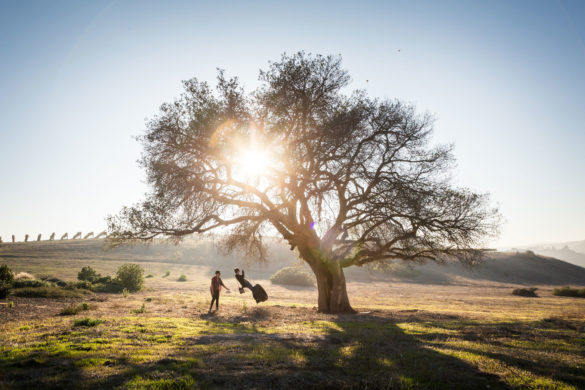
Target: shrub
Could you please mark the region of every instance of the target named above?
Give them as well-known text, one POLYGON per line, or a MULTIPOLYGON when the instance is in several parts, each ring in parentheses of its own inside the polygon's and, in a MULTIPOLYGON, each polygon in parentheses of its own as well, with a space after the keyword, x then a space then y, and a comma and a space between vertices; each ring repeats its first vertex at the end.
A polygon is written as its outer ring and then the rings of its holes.
POLYGON ((150 274, 145 277, 146 278, 151 278, 155 277, 151 274, 150 274))
POLYGON ((72 289, 68 289, 57 287, 52 287, 49 286, 45 287, 32 288, 28 287, 15 289, 13 290, 13 294, 20 297, 39 298, 78 298, 83 296, 84 294, 83 290, 72 289))
POLYGON ((170 275, 170 271, 166 271, 164 275, 163 274, 163 278, 166 277, 168 277, 170 275))
POLYGON ((27 287, 34 288, 43 287, 47 286, 47 283, 43 281, 39 280, 31 279, 24 279, 20 278, 22 279, 15 279, 12 285, 15 288, 23 288, 27 287))
POLYGON ((536 288, 517 288, 519 289, 514 289, 512 293, 514 295, 526 297, 538 297, 538 295, 534 292, 538 289, 536 288))
POLYGON ((64 316, 69 315, 73 315, 77 314, 82 311, 86 311, 90 309, 90 304, 86 303, 83 303, 76 306, 72 306, 66 307, 60 312, 60 315, 64 316))
POLYGON ((278 271, 270 277, 270 281, 275 284, 289 285, 300 286, 311 286, 311 287, 315 285, 315 281, 314 277, 304 270, 300 268, 296 267, 287 267, 278 271))
POLYGON ((181 275, 177 280, 179 282, 183 282, 187 281, 187 277, 185 275, 181 275))
POLYGON ((96 283, 107 284, 111 282, 112 280, 113 279, 109 276, 103 276, 98 278, 94 281, 91 283, 96 283))
POLYGON ((83 281, 88 281, 93 283, 95 281, 101 277, 101 275, 96 272, 93 268, 89 266, 84 266, 78 274, 78 280, 83 281))
POLYGON ((87 317, 79 319, 78 319, 73 322, 73 326, 76 327, 82 326, 91 327, 96 326, 104 322, 104 320, 98 319, 91 319, 87 317))
POLYGON ((94 285, 90 282, 86 280, 81 280, 76 282, 72 282, 67 285, 67 288, 71 289, 75 288, 79 289, 83 289, 93 291, 94 289, 94 285))
POLYGON ((141 307, 142 308, 136 309, 134 309, 129 312, 136 314, 146 313, 146 310, 144 302, 141 307))
POLYGON ((138 291, 142 288, 144 281, 144 270, 140 266, 136 264, 126 263, 119 267, 117 272, 116 279, 120 284, 123 288, 127 288, 130 292, 134 292, 138 291))
POLYGON ((123 288, 119 281, 115 279, 111 279, 110 281, 106 283, 102 283, 94 284, 93 287, 93 291, 95 292, 112 293, 119 293, 123 291, 123 288))
POLYGON ((77 306, 68 306, 70 307, 65 307, 59 314, 63 316, 72 315, 78 314, 80 310, 79 310, 77 306))
POLYGON ((68 283, 67 282, 57 278, 53 277, 50 277, 44 280, 47 282, 50 282, 55 284, 60 287, 64 287, 68 285, 68 283))
POLYGON ((554 289, 553 291, 553 295, 558 296, 563 296, 574 297, 585 298, 585 288, 581 289, 573 288, 566 286, 566 287, 554 289))
POLYGON ((9 294, 11 285, 3 281, 0 281, 0 299, 4 299, 7 298, 8 294, 9 294))
POLYGON ((14 274, 6 264, 4 264, 0 266, 0 282, 4 282, 9 285, 13 282, 14 278, 14 274))

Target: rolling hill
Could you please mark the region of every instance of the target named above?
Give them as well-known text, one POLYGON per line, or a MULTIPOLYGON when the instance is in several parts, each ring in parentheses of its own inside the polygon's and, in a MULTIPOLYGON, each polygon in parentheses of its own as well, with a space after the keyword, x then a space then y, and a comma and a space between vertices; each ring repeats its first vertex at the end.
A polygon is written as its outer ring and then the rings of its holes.
MULTIPOLYGON (((270 244, 269 262, 258 262, 245 259, 237 253, 226 255, 215 249, 212 241, 203 241, 188 240, 178 246, 157 243, 148 245, 140 244, 109 249, 105 248, 103 240, 70 240, 66 241, 47 241, 23 243, 8 243, 0 244, 0 263, 25 264, 29 262, 37 262, 79 261, 79 269, 88 261, 121 262, 147 262, 202 265, 208 266, 212 269, 219 268, 230 273, 234 267, 244 268, 256 278, 267 278, 282 267, 302 264, 286 246, 275 241, 270 244)), ((539 285, 585 285, 585 268, 551 257, 542 256, 529 252, 495 252, 480 265, 470 267, 456 262, 443 265, 432 263, 410 265, 398 261, 383 271, 365 267, 360 268, 354 267, 346 269, 347 281, 387 280, 420 283, 460 284, 491 282, 510 284, 539 285)))

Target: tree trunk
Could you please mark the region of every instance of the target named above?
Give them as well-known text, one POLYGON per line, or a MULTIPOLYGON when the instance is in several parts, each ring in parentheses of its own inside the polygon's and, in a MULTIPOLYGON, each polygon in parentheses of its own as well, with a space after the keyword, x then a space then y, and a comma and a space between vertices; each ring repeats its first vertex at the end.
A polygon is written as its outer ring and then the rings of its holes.
POLYGON ((355 313, 350 304, 346 288, 346 282, 343 270, 338 262, 330 262, 324 263, 318 260, 309 263, 317 279, 318 295, 318 312, 323 313, 337 314, 346 313, 355 313))

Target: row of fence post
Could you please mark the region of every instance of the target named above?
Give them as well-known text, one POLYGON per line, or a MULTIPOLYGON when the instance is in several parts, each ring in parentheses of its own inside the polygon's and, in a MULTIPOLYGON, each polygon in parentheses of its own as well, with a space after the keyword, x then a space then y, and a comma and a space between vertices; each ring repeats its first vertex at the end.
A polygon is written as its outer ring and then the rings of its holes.
MULTIPOLYGON (((107 231, 103 231, 94 237, 94 232, 90 232, 83 236, 83 239, 87 239, 94 238, 94 239, 107 238, 107 231)), ((71 239, 82 239, 82 232, 77 232, 71 239)), ((54 231, 49 237, 48 241, 54 241, 56 233, 54 231)), ((64 240, 69 239, 68 233, 64 233, 59 240, 64 240)), ((29 242, 29 234, 25 234, 24 242, 29 242)), ((42 234, 38 234, 36 241, 40 242, 42 238, 42 234)), ((16 236, 13 234, 11 238, 13 243, 17 242, 16 240, 16 236)), ((2 237, 0 237, 0 243, 3 243, 2 237)))

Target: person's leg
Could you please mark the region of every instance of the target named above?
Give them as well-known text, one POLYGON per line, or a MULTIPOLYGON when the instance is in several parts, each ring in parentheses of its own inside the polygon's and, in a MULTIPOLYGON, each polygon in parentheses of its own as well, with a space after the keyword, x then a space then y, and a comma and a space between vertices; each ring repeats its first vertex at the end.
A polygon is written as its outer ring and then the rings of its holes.
POLYGON ((214 302, 216 298, 215 294, 212 293, 212 298, 209 310, 209 312, 211 312, 213 305, 214 302))
POLYGON ((251 290, 253 289, 253 287, 251 283, 247 280, 244 280, 245 286, 251 290))
POLYGON ((217 292, 215 297, 216 307, 216 311, 218 310, 219 302, 219 298, 220 294, 221 293, 217 292))

